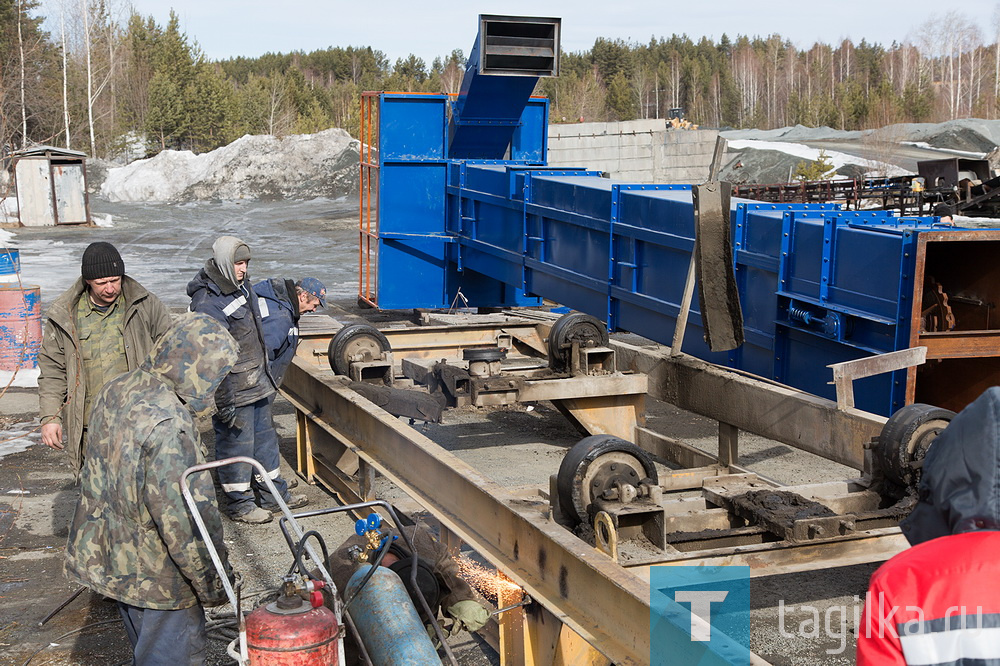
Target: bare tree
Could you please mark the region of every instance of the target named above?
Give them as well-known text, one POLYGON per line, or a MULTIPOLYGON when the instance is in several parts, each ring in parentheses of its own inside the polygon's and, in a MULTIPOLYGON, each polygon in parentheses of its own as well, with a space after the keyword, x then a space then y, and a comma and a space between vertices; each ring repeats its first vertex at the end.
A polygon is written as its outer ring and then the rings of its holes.
POLYGON ((27 124, 27 109, 25 91, 25 56, 24 41, 22 33, 23 11, 23 0, 18 0, 17 11, 17 22, 18 44, 20 64, 20 93, 22 129, 22 149, 27 147, 27 139, 28 135, 27 124))
POLYGON ((863 150, 869 171, 882 177, 889 177, 898 173, 898 168, 895 163, 898 159, 901 151, 902 142, 906 137, 904 130, 900 125, 888 125, 879 129, 864 133, 862 137, 863 150))
POLYGON ((993 49, 994 53, 994 91, 990 106, 993 115, 996 116, 996 111, 997 101, 1000 96, 1000 2, 994 8, 993 17, 994 39, 993 49))
POLYGON ((66 149, 71 149, 70 117, 69 110, 67 56, 67 44, 65 28, 65 14, 62 7, 60 9, 60 20, 62 51, 62 76, 63 110, 65 130, 65 145, 66 149))

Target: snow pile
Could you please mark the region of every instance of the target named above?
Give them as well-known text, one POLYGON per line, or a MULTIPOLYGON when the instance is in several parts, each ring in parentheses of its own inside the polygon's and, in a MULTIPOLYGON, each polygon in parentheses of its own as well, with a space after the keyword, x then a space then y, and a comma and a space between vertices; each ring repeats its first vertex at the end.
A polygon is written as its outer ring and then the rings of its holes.
POLYGON ((279 138, 271 135, 245 136, 222 148, 198 155, 188 151, 164 151, 152 158, 134 162, 127 166, 110 170, 101 188, 102 194, 115 202, 181 202, 201 200, 232 200, 249 199, 272 200, 322 197, 337 198, 357 191, 359 142, 342 129, 330 129, 315 134, 290 136, 279 138))

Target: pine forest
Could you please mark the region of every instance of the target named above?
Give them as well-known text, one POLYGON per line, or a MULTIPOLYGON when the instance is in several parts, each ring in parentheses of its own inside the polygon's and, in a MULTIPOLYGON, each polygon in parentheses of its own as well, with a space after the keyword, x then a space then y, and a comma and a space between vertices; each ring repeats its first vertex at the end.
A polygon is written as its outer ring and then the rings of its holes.
MULTIPOLYGON (((64 4, 55 15, 46 15, 37 0, 0 0, 0 147, 7 151, 38 143, 66 147, 109 159, 150 155, 165 149, 212 150, 246 134, 295 135, 339 126, 357 136, 360 93, 369 90, 457 93, 466 61, 458 48, 427 63, 414 55, 391 62, 383 52, 371 46, 337 46, 319 50, 210 61, 199 48, 196 35, 184 34, 174 13, 165 25, 121 7, 113 0, 87 0, 64 4)), ((588 51, 562 53, 560 77, 540 80, 536 93, 550 97, 552 122, 601 121, 667 117, 676 108, 700 126, 767 129, 797 124, 845 129, 875 128, 901 122, 936 122, 963 117, 1000 118, 1000 12, 989 28, 956 10, 914 25, 911 38, 903 43, 816 43, 804 51, 782 36, 722 36, 718 41, 681 35, 651 37, 645 44, 598 38, 588 51)))

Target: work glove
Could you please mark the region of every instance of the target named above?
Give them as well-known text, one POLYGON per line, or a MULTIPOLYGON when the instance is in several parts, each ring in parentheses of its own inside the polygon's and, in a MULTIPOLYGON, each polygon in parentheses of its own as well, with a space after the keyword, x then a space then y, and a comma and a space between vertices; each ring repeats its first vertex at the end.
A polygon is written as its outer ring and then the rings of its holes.
POLYGON ((216 418, 230 428, 235 424, 236 416, 236 409, 235 405, 227 405, 217 409, 216 418))
POLYGON ((456 603, 447 609, 447 614, 456 620, 452 628, 452 635, 456 634, 462 629, 472 632, 477 631, 483 627, 489 618, 489 612, 474 600, 464 600, 456 603))

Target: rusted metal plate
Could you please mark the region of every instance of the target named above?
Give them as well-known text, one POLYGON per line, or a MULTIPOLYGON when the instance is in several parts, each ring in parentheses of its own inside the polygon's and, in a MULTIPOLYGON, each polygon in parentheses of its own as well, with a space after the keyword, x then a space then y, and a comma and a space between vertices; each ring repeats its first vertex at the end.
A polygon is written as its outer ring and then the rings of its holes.
POLYGON ((743 318, 733 265, 730 226, 730 209, 731 183, 715 181, 693 186, 692 193, 696 232, 696 243, 695 247, 700 309, 706 339, 712 351, 725 351, 741 346, 744 340, 743 318))

